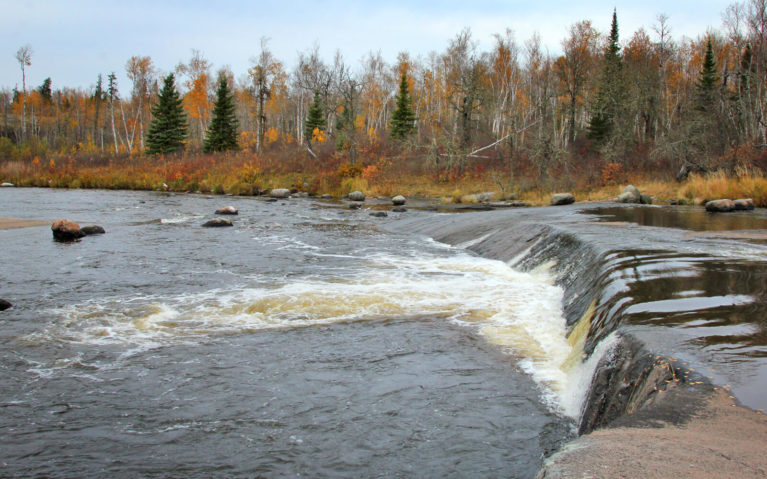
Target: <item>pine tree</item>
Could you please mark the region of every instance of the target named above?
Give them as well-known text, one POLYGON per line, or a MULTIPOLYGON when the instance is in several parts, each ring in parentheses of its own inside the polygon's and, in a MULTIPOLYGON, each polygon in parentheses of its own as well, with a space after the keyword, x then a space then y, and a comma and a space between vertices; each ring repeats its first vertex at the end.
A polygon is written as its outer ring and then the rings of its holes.
POLYGON ((233 150, 239 149, 238 140, 238 122, 235 111, 234 96, 229 88, 226 76, 223 73, 219 75, 219 79, 214 106, 212 113, 212 118, 207 131, 203 150, 207 152, 233 150))
POLYGON ((324 117, 324 109, 320 97, 319 92, 315 90, 313 102, 309 109, 305 123, 305 137, 308 145, 311 147, 311 142, 315 129, 322 131, 326 125, 324 117))
POLYGON ((616 117, 620 112, 625 94, 623 78, 623 61, 620 51, 617 17, 617 11, 614 10, 609 41, 603 55, 604 67, 588 127, 588 137, 600 142, 606 140, 614 130, 616 117))
MULTIPOLYGON (((175 152, 183 148, 187 132, 187 126, 186 115, 182 106, 182 101, 175 87, 173 73, 164 78, 164 83, 157 102, 152 108, 153 116, 146 139, 149 154, 166 154, 175 152)), ((110 91, 112 87, 110 82, 110 91)))
POLYGON ((398 95, 396 99, 396 106, 391 119, 390 127, 391 129, 390 134, 392 138, 402 140, 408 137, 414 131, 416 118, 411 105, 412 101, 409 94, 409 85, 406 72, 402 71, 398 95))

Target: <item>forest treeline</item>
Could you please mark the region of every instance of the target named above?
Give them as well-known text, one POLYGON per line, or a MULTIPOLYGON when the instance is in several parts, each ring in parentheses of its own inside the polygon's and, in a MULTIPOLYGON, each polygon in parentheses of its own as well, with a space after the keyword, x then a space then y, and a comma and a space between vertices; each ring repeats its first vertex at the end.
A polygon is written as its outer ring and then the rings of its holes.
MULTIPOLYGON (((347 174, 388 169, 426 174, 438 182, 482 174, 508 184, 578 181, 590 185, 615 183, 640 171, 669 176, 684 171, 764 169, 767 140, 767 0, 750 0, 730 5, 723 14, 723 29, 704 32, 696 39, 674 38, 668 17, 660 14, 653 25, 626 35, 619 30, 619 16, 606 11, 604 32, 589 20, 575 22, 563 35, 560 55, 550 55, 537 35, 520 43, 509 30, 495 35, 492 49, 480 52, 473 32, 464 29, 448 42, 444 51, 416 58, 403 51, 391 65, 378 53, 369 53, 357 66, 347 62, 339 51, 330 63, 323 60, 318 44, 299 54, 292 70, 274 56, 263 39, 247 72, 216 71, 200 51, 165 72, 173 72, 186 120, 182 155, 202 155, 213 116, 218 79, 224 77, 233 96, 238 155, 260 161, 258 168, 308 168, 314 164, 346 168, 347 174)), ((27 162, 49 157, 117 159, 147 154, 149 132, 165 75, 149 56, 130 57, 125 68, 130 84, 120 85, 114 72, 100 73, 91 89, 56 87, 55 78, 47 78, 40 86, 26 85, 26 72, 36 66, 30 46, 18 51, 20 86, 0 90, 0 159, 27 162)))

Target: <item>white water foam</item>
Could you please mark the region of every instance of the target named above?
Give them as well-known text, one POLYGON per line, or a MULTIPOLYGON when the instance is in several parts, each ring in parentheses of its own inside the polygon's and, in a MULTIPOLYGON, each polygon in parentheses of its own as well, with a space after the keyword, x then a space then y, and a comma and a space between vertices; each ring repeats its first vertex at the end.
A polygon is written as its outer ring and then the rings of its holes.
POLYGON ((121 344, 131 350, 202 340, 210 335, 251 333, 268 329, 304 327, 347 321, 382 320, 393 318, 443 318, 474 329, 514 357, 542 388, 552 407, 565 415, 577 418, 581 399, 574 391, 585 391, 581 384, 590 373, 588 364, 571 365, 573 355, 580 359, 580 351, 568 344, 566 323, 561 310, 563 290, 556 285, 547 267, 529 274, 516 271, 503 262, 487 259, 460 252, 443 257, 405 252, 401 255, 374 254, 361 264, 346 271, 327 272, 265 287, 246 287, 167 297, 161 296, 104 299, 50 311, 55 319, 42 331, 23 338, 35 342, 60 341, 93 344, 121 344))

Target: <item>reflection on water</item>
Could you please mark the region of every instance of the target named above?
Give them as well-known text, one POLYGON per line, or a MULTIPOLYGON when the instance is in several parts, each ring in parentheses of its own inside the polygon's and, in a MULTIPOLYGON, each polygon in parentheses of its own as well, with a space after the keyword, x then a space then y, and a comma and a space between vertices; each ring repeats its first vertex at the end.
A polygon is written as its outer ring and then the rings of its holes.
POLYGON ((626 250, 611 254, 607 259, 608 273, 603 279, 604 292, 598 317, 600 322, 598 328, 607 333, 618 327, 614 322, 634 327, 668 328, 667 333, 645 332, 653 337, 650 346, 668 348, 671 354, 694 358, 705 359, 713 374, 718 372, 724 383, 733 383, 736 394, 743 403, 755 408, 763 408, 767 406, 764 394, 764 381, 750 380, 746 370, 758 378, 767 367, 767 263, 651 250, 626 250))
POLYGON ((767 229, 767 218, 762 211, 751 211, 723 213, 708 213, 701 207, 641 206, 612 206, 587 210, 587 213, 601 216, 600 221, 617 221, 634 223, 645 226, 674 228, 698 231, 721 231, 767 229))

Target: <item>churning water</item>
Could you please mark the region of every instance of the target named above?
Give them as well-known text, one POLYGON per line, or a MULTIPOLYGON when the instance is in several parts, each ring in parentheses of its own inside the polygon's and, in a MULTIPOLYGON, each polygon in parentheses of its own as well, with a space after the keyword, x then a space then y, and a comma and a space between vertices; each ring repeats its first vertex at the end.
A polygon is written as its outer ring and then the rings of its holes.
POLYGON ((8 189, 0 191, 0 216, 52 220, 62 217, 104 226, 108 234, 70 243, 54 242, 47 227, 0 230, 3 260, 0 295, 16 305, 0 315, 0 475, 76 477, 210 477, 305 476, 318 477, 532 477, 546 454, 569 436, 594 364, 581 364, 582 342, 577 336, 567 340, 561 292, 545 269, 522 274, 505 264, 414 235, 384 232, 377 218, 336 205, 295 199, 274 203, 253 199, 153 193, 8 189), (241 210, 232 229, 201 228, 201 223, 227 202, 241 210))

